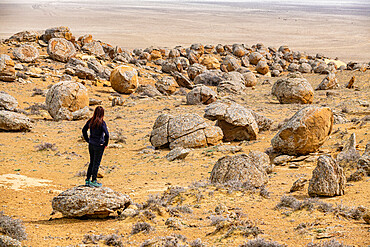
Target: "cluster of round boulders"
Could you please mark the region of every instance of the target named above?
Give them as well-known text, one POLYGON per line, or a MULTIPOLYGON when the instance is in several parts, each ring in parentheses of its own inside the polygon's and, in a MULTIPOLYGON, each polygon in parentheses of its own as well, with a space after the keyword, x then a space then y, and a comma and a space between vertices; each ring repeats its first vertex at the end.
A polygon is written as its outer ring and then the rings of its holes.
POLYGON ((110 82, 113 89, 119 93, 125 94, 129 94, 135 92, 135 91, 138 87, 138 75, 137 70, 132 67, 124 65, 121 65, 112 70, 111 74, 110 75, 110 82))
POLYGON ((31 45, 22 45, 14 50, 13 54, 15 58, 21 62, 27 62, 27 63, 35 61, 38 58, 39 54, 38 49, 31 45))
POLYGON ((202 117, 196 114, 182 114, 175 116, 164 114, 159 115, 154 124, 153 129, 150 135, 150 141, 153 146, 158 148, 165 147, 172 149, 179 147, 186 148, 196 148, 205 147, 208 145, 216 145, 220 143, 223 137, 222 130, 216 126, 209 126, 202 117))
POLYGON ((323 144, 331 132, 332 131, 334 118, 333 113, 330 108, 326 107, 308 106, 300 110, 285 123, 271 141, 272 147, 276 152, 291 155, 305 155, 317 151, 319 147, 323 144))
POLYGON ((76 119, 76 120, 81 118, 80 114, 83 113, 88 114, 89 98, 88 91, 86 87, 79 82, 65 81, 61 81, 61 82, 54 84, 48 91, 45 102, 49 113, 55 121, 64 120, 71 120, 76 119))
POLYGON ((304 78, 299 74, 295 73, 290 75, 286 78, 280 79, 275 82, 272 88, 272 95, 276 96, 279 102, 283 104, 290 104, 294 103, 303 104, 312 104, 314 96, 314 91, 310 83, 304 78))

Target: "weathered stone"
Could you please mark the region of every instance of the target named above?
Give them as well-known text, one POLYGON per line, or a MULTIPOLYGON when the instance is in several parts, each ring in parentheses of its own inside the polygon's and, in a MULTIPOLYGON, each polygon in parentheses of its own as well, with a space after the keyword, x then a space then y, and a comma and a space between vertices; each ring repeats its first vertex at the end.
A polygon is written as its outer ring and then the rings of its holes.
POLYGON ((370 176, 370 143, 367 143, 365 150, 363 154, 360 158, 358 162, 358 167, 361 169, 365 170, 368 176, 370 176))
POLYGON ((3 91, 0 91, 0 110, 4 110, 13 111, 17 108, 18 104, 17 100, 14 97, 3 91))
POLYGON ((343 195, 345 186, 346 180, 343 170, 332 158, 331 156, 320 156, 317 161, 317 165, 313 172, 312 177, 309 183, 308 192, 309 196, 313 197, 320 196, 325 196, 330 197, 343 195))
POLYGON ((72 40, 73 35, 71 33, 69 28, 64 26, 59 27, 51 28, 50 28, 46 30, 42 37, 44 41, 49 42, 50 42, 51 39, 56 38, 63 38, 67 40, 72 40))
POLYGON ((136 93, 140 94, 141 95, 151 97, 162 96, 162 94, 153 86, 149 84, 147 85, 140 85, 136 91, 136 93))
POLYGON ((110 79, 111 85, 113 89, 119 93, 128 94, 134 93, 139 84, 138 83, 138 75, 137 70, 132 67, 124 65, 122 65, 117 67, 111 72, 110 79))
POLYGON ((231 80, 224 80, 226 81, 221 81, 217 88, 218 93, 223 93, 238 94, 242 94, 246 89, 245 85, 242 83, 238 81, 231 80))
POLYGON ((291 193, 297 191, 301 191, 303 190, 305 185, 307 184, 308 180, 305 178, 302 177, 300 178, 294 182, 290 190, 291 193))
POLYGON ((125 100, 120 96, 115 96, 112 100, 112 107, 117 106, 123 106, 123 105, 125 102, 125 100))
POLYGON ((267 183, 268 179, 267 173, 265 171, 258 163, 255 163, 255 159, 245 154, 241 154, 237 155, 231 156, 226 156, 219 159, 214 166, 212 170, 210 179, 212 183, 221 183, 221 184, 234 181, 238 181, 256 187, 260 187, 267 183))
POLYGON ((87 106, 83 108, 76 111, 72 112, 72 119, 74 120, 78 120, 85 119, 89 117, 89 107, 87 106))
POLYGON ((76 50, 72 42, 62 38, 54 38, 49 41, 47 51, 50 57, 55 60, 62 62, 67 62, 70 58, 76 54, 76 50))
POLYGON ((292 155, 304 155, 312 152, 316 152, 320 146, 324 143, 329 134, 331 133, 334 119, 333 114, 330 108, 324 107, 309 106, 300 110, 285 123, 271 141, 274 150, 281 153, 292 155))
POLYGON ((201 74, 207 70, 205 66, 200 64, 193 64, 188 68, 187 73, 188 75, 191 80, 194 80, 196 76, 199 76, 197 75, 201 74))
POLYGON ((171 95, 177 90, 178 86, 178 85, 175 80, 171 77, 166 76, 166 77, 161 78, 160 80, 155 83, 155 85, 158 91, 165 95, 171 95))
POLYGON ((363 215, 363 220, 368 224, 370 224, 370 210, 366 210, 364 214, 363 215))
POLYGON ((169 152, 166 156, 167 160, 172 161, 178 159, 184 159, 191 151, 191 149, 189 149, 185 148, 185 149, 181 147, 177 147, 169 152))
POLYGON ((230 55, 227 55, 227 56, 223 58, 222 63, 222 64, 226 66, 227 70, 228 71, 232 71, 236 70, 241 66, 236 58, 230 55))
MULTIPOLYGON (((170 217, 166 220, 165 225, 169 228, 171 228, 175 230, 181 230, 183 228, 183 224, 181 220, 177 218, 173 217, 170 217)), ((178 243, 178 241, 175 242, 178 243)))
MULTIPOLYGON (((181 136, 176 139, 170 139, 170 144, 168 148, 173 149, 177 147, 190 148, 197 148, 206 147, 207 145, 207 140, 204 133, 203 129, 199 129, 194 132, 181 136)), ((172 127, 172 124, 168 126, 172 127)))
POLYGON ((208 70, 216 69, 220 69, 220 65, 221 65, 218 59, 215 57, 211 55, 204 55, 200 60, 200 64, 204 65, 208 70))
POLYGON ((259 131, 265 131, 270 129, 274 121, 273 120, 266 117, 256 112, 251 110, 251 112, 257 123, 259 131))
POLYGON ((208 71, 206 72, 205 72, 196 76, 194 80, 194 84, 201 84, 209 86, 218 86, 221 81, 223 81, 222 75, 221 72, 217 71, 208 71))
POLYGON ((206 121, 198 115, 196 114, 180 114, 169 119, 168 127, 168 131, 169 139, 171 142, 176 139, 183 136, 187 135, 200 129, 204 129, 208 125, 204 122, 206 121))
POLYGON ((0 79, 1 81, 10 82, 14 81, 16 78, 16 72, 14 66, 14 62, 9 56, 4 54, 0 54, 0 79))
POLYGON ((247 87, 252 87, 257 85, 257 79, 253 72, 247 72, 242 74, 244 78, 246 88, 247 87))
POLYGON ((263 57, 259 52, 252 52, 249 56, 249 62, 253 65, 257 65, 258 63, 263 57))
POLYGON ((14 239, 11 237, 4 235, 0 235, 0 246, 3 247, 22 247, 22 243, 16 239, 14 239))
POLYGON ((10 41, 25 42, 33 42, 37 41, 40 35, 37 31, 21 31, 23 32, 19 32, 13 35, 9 38, 10 41))
POLYGON ((336 161, 338 165, 344 168, 356 168, 359 160, 360 156, 359 152, 356 149, 356 138, 355 133, 352 133, 348 141, 345 145, 343 149, 337 156, 336 161))
POLYGON ((314 93, 313 89, 311 85, 306 79, 302 78, 293 78, 288 78, 280 79, 276 81, 272 88, 272 94, 277 97, 280 103, 285 104, 295 103, 304 104, 309 104, 313 103, 314 93))
POLYGON ((339 86, 338 82, 336 78, 335 73, 329 73, 322 81, 315 90, 325 90, 338 88, 339 86))
POLYGON ((204 129, 204 133, 206 138, 207 144, 212 145, 216 145, 222 142, 223 137, 223 133, 221 128, 217 126, 209 126, 204 129))
POLYGON ((38 49, 31 45, 22 45, 14 50, 13 54, 15 58, 21 62, 32 62, 36 60, 38 58, 39 54, 38 49))
POLYGON ((217 120, 216 125, 222 129, 224 136, 224 141, 241 140, 256 140, 259 131, 258 126, 250 110, 247 109, 235 103, 229 105, 229 104, 215 102, 211 104, 206 107, 204 117, 211 120, 217 120))
POLYGON ((61 212, 64 217, 107 217, 109 214, 119 210, 126 209, 132 202, 129 196, 105 187, 99 187, 97 188, 85 186, 79 186, 67 190, 63 192, 57 196, 53 198, 52 203, 53 212, 61 212))
POLYGON ((89 105, 89 100, 88 91, 85 86, 80 83, 76 82, 68 81, 63 81, 53 85, 48 91, 45 102, 49 113, 55 121, 64 120, 73 120, 73 112, 80 110, 89 105))
POLYGON ((187 95, 186 97, 187 101, 187 104, 192 105, 203 104, 207 105, 216 101, 217 93, 215 92, 210 88, 204 85, 202 85, 200 84, 192 89, 187 95))
POLYGON ((93 80, 97 77, 95 77, 95 72, 91 69, 85 67, 81 65, 77 65, 76 67, 73 67, 74 73, 74 75, 81 79, 86 79, 93 80))
POLYGON ((265 153, 264 152, 251 150, 248 155, 252 160, 252 161, 258 168, 259 166, 261 171, 262 170, 266 172, 267 174, 271 174, 273 172, 274 164, 271 163, 270 160, 269 156, 265 153))
POLYGON ((182 73, 175 71, 176 72, 172 72, 171 74, 175 79, 178 85, 181 87, 189 88, 189 89, 193 88, 194 85, 188 77, 182 73))
POLYGON ((247 52, 245 48, 241 45, 234 45, 233 48, 233 55, 238 56, 236 57, 241 57, 245 56, 247 52))
POLYGON ((257 63, 256 70, 259 73, 263 75, 267 74, 269 71, 269 67, 266 61, 266 60, 263 59, 261 60, 257 63))
POLYGON ((83 51, 89 54, 97 56, 103 56, 105 53, 102 46, 99 42, 95 41, 93 41, 85 44, 84 45, 82 48, 83 51))
POLYGON ((90 106, 101 105, 102 104, 102 100, 97 99, 93 98, 89 98, 89 104, 90 106))
POLYGON ((33 126, 30 119, 26 116, 22 114, 9 111, 0 110, 0 130, 11 131, 29 131, 33 126))
POLYGON ((295 156, 284 155, 280 155, 276 157, 275 157, 273 161, 274 164, 277 165, 285 165, 285 164, 295 158, 293 157, 295 156))
POLYGON ((299 67, 298 70, 299 72, 304 73, 310 73, 312 70, 312 68, 310 64, 306 63, 302 63, 299 67))

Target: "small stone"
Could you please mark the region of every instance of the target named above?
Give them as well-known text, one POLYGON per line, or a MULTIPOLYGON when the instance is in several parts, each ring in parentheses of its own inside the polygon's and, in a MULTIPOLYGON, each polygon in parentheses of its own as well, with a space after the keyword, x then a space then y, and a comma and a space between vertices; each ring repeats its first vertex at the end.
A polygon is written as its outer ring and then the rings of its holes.
POLYGON ((172 161, 178 159, 184 159, 191 151, 191 149, 189 149, 185 148, 185 149, 181 147, 177 147, 169 152, 166 156, 166 158, 170 161, 172 161))

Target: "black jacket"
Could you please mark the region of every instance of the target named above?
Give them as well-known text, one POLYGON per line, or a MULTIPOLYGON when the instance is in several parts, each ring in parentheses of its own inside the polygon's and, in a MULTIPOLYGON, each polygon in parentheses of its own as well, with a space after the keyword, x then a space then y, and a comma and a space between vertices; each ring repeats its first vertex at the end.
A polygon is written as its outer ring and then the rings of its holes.
POLYGON ((98 128, 90 129, 90 138, 87 133, 87 132, 90 127, 90 120, 88 120, 82 130, 83 136, 86 142, 87 142, 90 144, 97 146, 107 146, 109 141, 109 134, 106 123, 103 121, 102 125, 98 128))

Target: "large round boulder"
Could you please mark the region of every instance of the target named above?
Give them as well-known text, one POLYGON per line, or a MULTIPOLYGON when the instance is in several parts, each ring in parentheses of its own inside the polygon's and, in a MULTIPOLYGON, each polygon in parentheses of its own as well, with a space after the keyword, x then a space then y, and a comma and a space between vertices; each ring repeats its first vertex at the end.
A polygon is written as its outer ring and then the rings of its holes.
POLYGON ((172 77, 167 76, 162 78, 157 82, 156 81, 155 85, 158 91, 165 95, 171 95, 177 90, 178 86, 178 85, 174 78, 172 77))
POLYGON ((304 78, 300 76, 296 77, 296 73, 287 78, 280 79, 273 84, 272 90, 272 94, 277 97, 278 101, 283 104, 289 104, 293 103, 304 104, 312 104, 314 96, 314 91, 310 83, 304 78))
POLYGON ((22 45, 14 50, 13 54, 15 58, 21 62, 32 62, 36 60, 38 58, 39 54, 38 49, 31 45, 22 45))
POLYGON ((50 57, 55 60, 62 62, 68 62, 68 60, 76 54, 76 50, 72 42, 69 41, 63 38, 54 38, 50 40, 49 41, 47 51, 50 57))
POLYGON ((111 85, 113 89, 119 93, 128 94, 134 93, 136 89, 137 89, 139 84, 138 81, 138 75, 137 70, 129 66, 123 65, 117 67, 111 72, 110 79, 111 85))
POLYGON ((261 59, 263 60, 260 60, 257 64, 256 68, 257 72, 263 75, 267 74, 269 71, 269 67, 266 61, 267 60, 261 59))
POLYGON ((67 81, 63 81, 53 85, 48 91, 46 98, 46 102, 47 110, 54 120, 73 120, 74 116, 73 113, 85 108, 88 108, 89 104, 89 100, 88 91, 85 86, 78 82, 67 81))
POLYGON ((242 74, 244 78, 246 88, 247 87, 251 87, 256 86, 257 82, 257 78, 253 72, 247 72, 242 74))
POLYGON ((272 146, 274 150, 280 153, 291 155, 305 155, 317 151, 319 147, 323 144, 331 132, 332 130, 334 118, 331 109, 327 107, 308 106, 300 110, 284 124, 277 134, 275 135, 271 141, 272 146))
POLYGON ((98 56, 103 56, 105 53, 102 46, 99 42, 95 41, 91 41, 93 42, 86 43, 82 48, 83 51, 89 54, 95 55, 98 56))
POLYGON ((86 217, 101 218, 106 217, 110 214, 116 211, 126 209, 132 202, 129 196, 105 187, 101 187, 97 188, 85 186, 79 186, 67 190, 61 193, 57 196, 52 199, 52 204, 53 212, 60 212, 65 217, 86 217))
POLYGON ((43 40, 47 42, 49 41, 53 38, 63 38, 67 40, 72 40, 73 38, 73 36, 71 32, 69 27, 63 26, 59 26, 61 27, 57 27, 46 29, 44 34, 42 36, 43 40))
MULTIPOLYGON (((253 187, 260 187, 268 182, 268 177, 264 165, 266 160, 261 155, 261 159, 257 159, 256 160, 257 156, 252 156, 244 154, 237 155, 231 156, 226 156, 219 159, 214 166, 212 170, 210 179, 211 183, 220 184, 235 182, 245 183, 246 184, 253 187)), ((267 159, 268 163, 269 161, 268 157, 267 159)))

